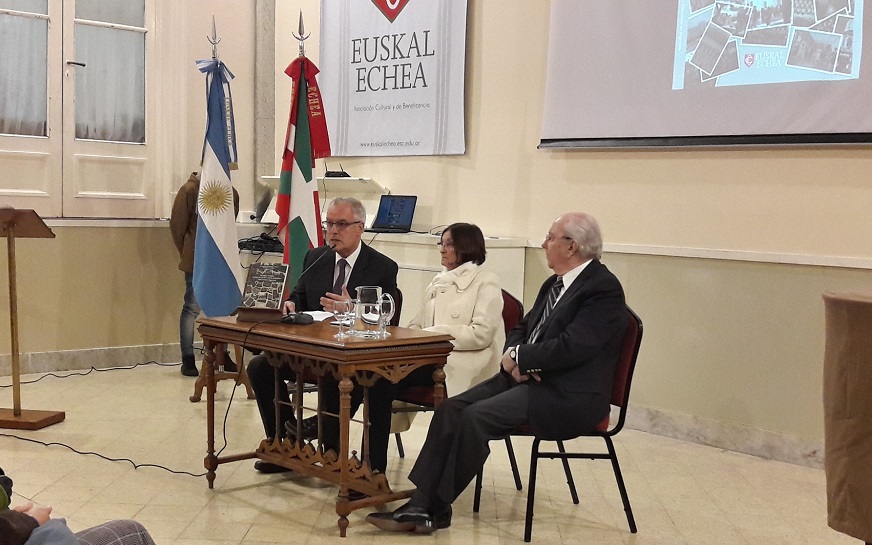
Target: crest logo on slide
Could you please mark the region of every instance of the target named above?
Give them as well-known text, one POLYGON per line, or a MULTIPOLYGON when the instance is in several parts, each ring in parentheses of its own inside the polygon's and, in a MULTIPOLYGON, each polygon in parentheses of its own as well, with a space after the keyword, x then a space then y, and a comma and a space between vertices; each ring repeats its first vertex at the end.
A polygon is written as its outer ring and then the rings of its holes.
POLYGON ((375 5, 385 16, 392 23, 410 0, 372 0, 375 5))
POLYGON ((744 63, 747 67, 751 67, 755 62, 755 54, 746 54, 744 57, 744 63))

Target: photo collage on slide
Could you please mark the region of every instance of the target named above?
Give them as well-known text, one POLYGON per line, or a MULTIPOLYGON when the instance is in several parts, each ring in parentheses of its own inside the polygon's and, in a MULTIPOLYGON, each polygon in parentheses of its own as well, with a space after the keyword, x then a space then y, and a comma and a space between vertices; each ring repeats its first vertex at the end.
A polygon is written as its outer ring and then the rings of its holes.
POLYGON ((673 73, 673 89, 684 89, 809 81, 834 81, 859 78, 863 0, 679 0, 675 58, 673 73))

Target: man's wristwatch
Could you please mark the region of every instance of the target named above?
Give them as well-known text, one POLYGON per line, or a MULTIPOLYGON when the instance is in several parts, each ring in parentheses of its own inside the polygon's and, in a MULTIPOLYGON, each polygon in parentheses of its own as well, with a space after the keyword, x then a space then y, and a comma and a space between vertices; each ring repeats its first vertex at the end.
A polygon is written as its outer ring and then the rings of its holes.
POLYGON ((509 352, 509 356, 512 360, 513 361, 517 363, 517 346, 511 348, 509 352))

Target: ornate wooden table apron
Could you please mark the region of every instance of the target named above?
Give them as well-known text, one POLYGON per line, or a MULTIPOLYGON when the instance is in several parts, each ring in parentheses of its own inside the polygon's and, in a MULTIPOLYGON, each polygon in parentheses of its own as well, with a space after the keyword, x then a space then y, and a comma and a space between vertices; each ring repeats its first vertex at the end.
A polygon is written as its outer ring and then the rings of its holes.
MULTIPOLYGON (((444 394, 444 365, 452 348, 452 336, 398 327, 388 327, 389 337, 385 339, 352 338, 341 341, 334 337, 338 330, 326 321, 307 325, 244 322, 232 317, 200 319, 198 330, 204 342, 208 372, 207 401, 207 419, 208 451, 204 460, 209 488, 213 487, 217 466, 223 463, 256 458, 337 484, 340 489, 336 505, 340 535, 345 538, 348 522, 347 515, 353 510, 409 497, 412 490, 392 492, 384 473, 373 473, 369 465, 369 404, 366 389, 382 377, 395 383, 417 368, 428 365, 434 366, 435 398, 438 405, 444 394), (279 367, 287 366, 299 377, 318 377, 333 376, 340 390, 339 429, 340 452, 325 451, 309 440, 291 440, 285 437, 276 406, 276 439, 264 439, 254 452, 217 457, 215 453, 214 419, 215 357, 223 353, 224 344, 233 344, 263 351, 272 366, 276 368, 277 388, 284 387, 284 381, 278 380, 279 367), (351 450, 349 442, 351 419, 351 393, 355 383, 364 386, 362 458, 351 450), (351 488, 370 496, 356 501, 349 501, 348 493, 351 488)), ((298 422, 302 421, 303 380, 297 380, 293 406, 298 422)))

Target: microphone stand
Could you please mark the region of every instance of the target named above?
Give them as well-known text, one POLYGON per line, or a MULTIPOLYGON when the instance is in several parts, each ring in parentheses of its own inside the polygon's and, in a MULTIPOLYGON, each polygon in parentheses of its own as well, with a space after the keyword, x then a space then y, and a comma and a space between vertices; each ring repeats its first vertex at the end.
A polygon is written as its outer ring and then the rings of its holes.
MULTIPOLYGON (((310 315, 302 311, 298 312, 288 313, 282 316, 281 323, 302 325, 314 323, 314 318, 310 315)), ((298 278, 298 284, 302 280, 304 275, 316 265, 329 252, 325 251, 320 255, 301 272, 298 278)), ((330 250, 334 250, 336 245, 329 245, 330 250)))

